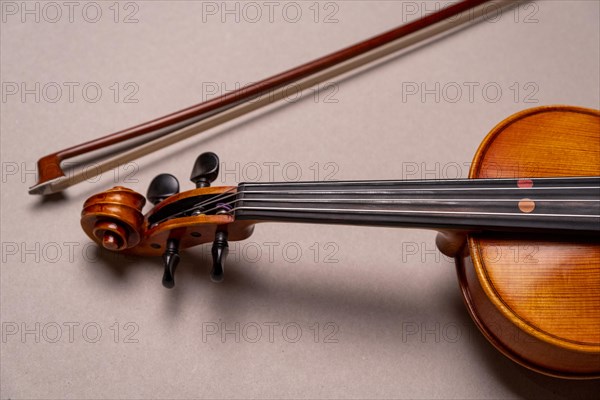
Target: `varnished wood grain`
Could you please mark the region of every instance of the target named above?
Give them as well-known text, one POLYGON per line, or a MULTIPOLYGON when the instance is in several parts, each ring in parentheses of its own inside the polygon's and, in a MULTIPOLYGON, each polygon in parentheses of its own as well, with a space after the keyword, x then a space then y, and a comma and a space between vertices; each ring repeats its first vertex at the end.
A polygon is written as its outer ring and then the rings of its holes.
MULTIPOLYGON (((597 239, 579 239, 575 237, 545 238, 517 235, 510 237, 489 234, 469 237, 469 247, 477 280, 485 296, 465 296, 475 318, 482 322, 484 332, 506 354, 529 367, 552 375, 578 377, 600 376, 600 246, 597 239), (506 335, 498 334, 498 326, 516 328, 532 339, 526 346, 506 335), (497 324, 503 318, 508 324, 497 324)), ((503 178, 565 176, 598 176, 600 172, 600 112, 592 110, 559 106, 534 109, 515 115, 497 126, 487 137, 477 153, 470 174, 472 178, 494 177, 503 178)), ((472 288, 477 292, 474 281, 463 283, 467 292, 472 288)))
POLYGON ((113 250, 123 250, 137 246, 142 239, 146 228, 144 217, 141 212, 146 200, 142 195, 128 188, 118 186, 95 195, 85 201, 81 215, 81 224, 83 229, 90 238, 99 243, 103 243, 103 235, 109 235, 111 240, 120 243, 116 248, 109 247, 113 250))

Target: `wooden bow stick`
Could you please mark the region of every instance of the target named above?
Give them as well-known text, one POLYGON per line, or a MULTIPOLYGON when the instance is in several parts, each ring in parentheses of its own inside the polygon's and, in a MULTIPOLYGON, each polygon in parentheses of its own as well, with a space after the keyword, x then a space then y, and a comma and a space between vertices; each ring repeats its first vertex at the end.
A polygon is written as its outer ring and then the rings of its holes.
POLYGON ((30 194, 50 194, 62 191, 68 187, 108 171, 133 160, 224 123, 324 82, 344 74, 403 49, 419 44, 467 24, 479 21, 489 15, 494 15, 505 7, 517 4, 522 0, 464 0, 425 17, 336 52, 233 92, 143 124, 45 156, 38 161, 38 182, 28 190, 30 194), (137 138, 148 139, 140 145, 117 154, 95 165, 93 170, 86 169, 66 175, 61 166, 64 160, 96 151, 100 149, 137 138))

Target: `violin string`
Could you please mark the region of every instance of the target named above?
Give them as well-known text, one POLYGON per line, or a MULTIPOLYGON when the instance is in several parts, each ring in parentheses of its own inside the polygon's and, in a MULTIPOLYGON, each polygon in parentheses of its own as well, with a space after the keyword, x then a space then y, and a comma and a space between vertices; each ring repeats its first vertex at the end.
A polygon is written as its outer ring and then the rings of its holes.
MULTIPOLYGON (((249 194, 322 194, 370 194, 385 195, 387 190, 371 191, 356 191, 352 192, 342 191, 331 192, 323 191, 288 191, 284 192, 280 191, 253 191, 244 190, 240 192, 235 191, 238 188, 232 188, 217 196, 209 199, 204 200, 199 203, 193 205, 187 210, 201 208, 202 206, 236 196, 238 193, 249 194)), ((515 199, 434 199, 430 200, 435 201, 515 201, 515 199)), ((571 200, 552 199, 544 200, 545 201, 595 201, 593 200, 579 200, 575 199, 571 200)), ((578 187, 578 189, 596 189, 596 187, 578 187)), ((331 200, 331 202, 339 200, 331 199, 322 199, 326 202, 331 200)), ((413 199, 413 201, 428 200, 426 199, 413 199)), ((547 188, 550 189, 564 189, 559 187, 554 188, 547 188)), ((522 193, 523 189, 516 189, 522 193)), ((406 189, 410 191, 415 189, 406 189)), ((253 199, 244 199, 248 201, 253 199)), ((516 199, 517 202, 522 199, 516 199)), ((572 188, 563 188, 566 189, 574 189, 572 188)), ((390 195, 394 193, 386 193, 390 195)), ((369 199, 369 201, 373 201, 373 199, 369 199)), ((404 199, 396 199, 400 201, 404 199)), ((289 200, 291 200, 283 198, 281 199, 289 200)))
POLYGON ((199 209, 208 204, 214 203, 220 199, 227 198, 237 195, 237 193, 231 193, 238 188, 233 188, 226 191, 215 197, 202 201, 191 206, 186 209, 171 215, 170 216, 159 221, 154 224, 156 224, 164 221, 165 220, 174 218, 185 214, 194 210, 199 209))
MULTIPOLYGON (((363 214, 438 214, 465 215, 482 215, 505 216, 512 216, 547 217, 591 218, 596 218, 600 219, 600 215, 580 214, 551 214, 517 213, 480 212, 464 211, 450 211, 428 210, 424 211, 418 210, 397 210, 375 209, 344 209, 322 208, 306 208, 284 207, 261 207, 241 206, 232 208, 226 211, 230 214, 240 210, 267 211, 288 211, 334 213, 346 214, 350 213, 363 214)), ((206 211, 206 213, 224 209, 221 207, 215 207, 206 211)))
MULTIPOLYGON (((334 184, 347 185, 354 185, 380 183, 392 184, 392 181, 369 181, 363 182, 356 181, 352 182, 298 182, 245 184, 238 193, 238 188, 234 187, 212 198, 207 199, 193 205, 187 209, 171 215, 158 222, 178 217, 203 208, 208 205, 215 204, 217 205, 207 210, 202 210, 202 215, 218 210, 233 214, 236 210, 251 209, 246 207, 232 207, 240 201, 253 202, 307 203, 370 204, 400 204, 410 202, 427 202, 433 205, 440 205, 445 203, 486 202, 518 202, 522 199, 424 199, 420 198, 380 199, 333 199, 295 198, 281 198, 265 199, 239 198, 223 203, 223 201, 242 194, 270 194, 299 195, 316 194, 320 195, 333 194, 357 194, 392 195, 406 191, 419 192, 472 191, 477 190, 481 191, 492 190, 516 191, 522 195, 529 190, 579 190, 600 189, 600 186, 558 186, 525 188, 513 187, 477 187, 467 188, 463 187, 453 188, 404 188, 353 190, 310 190, 296 189, 284 191, 280 190, 249 190, 245 187, 259 186, 289 186, 298 185, 307 186, 317 184, 321 186, 334 184)), ((580 199, 541 199, 537 202, 600 202, 600 200, 580 199)), ((494 179, 489 182, 508 181, 516 181, 513 179, 494 179)), ((589 177, 574 177, 567 180, 590 179, 589 177)), ((565 178, 540 178, 549 181, 565 178)), ((307 210, 319 211, 319 208, 303 208, 307 210)), ((409 212, 409 210, 386 210, 388 211, 409 212)), ((477 180, 461 180, 470 183, 477 180)), ((491 213, 496 214, 507 215, 507 213, 491 213)), ((332 210, 330 207, 322 210, 332 210)), ((456 183, 460 180, 452 180, 456 183)), ((452 212, 439 212, 444 213, 454 213, 452 212)), ((279 209, 282 207, 271 207, 279 209)), ((260 209, 256 207, 252 209, 260 209)))
MULTIPOLYGON (((275 202, 284 203, 288 202, 311 203, 335 203, 352 204, 356 203, 360 204, 387 203, 392 204, 396 203, 401 204, 407 202, 423 202, 440 203, 449 202, 453 203, 494 202, 520 202, 523 198, 499 199, 494 199, 490 198, 482 199, 477 198, 467 199, 445 198, 441 199, 409 198, 377 199, 370 198, 360 199, 344 199, 340 198, 328 199, 321 199, 297 197, 299 198, 244 198, 233 200, 231 204, 239 201, 250 202, 275 202)), ((536 200, 538 202, 596 202, 600 203, 600 199, 545 199, 541 198, 536 200)))
MULTIPOLYGON (((261 191, 243 190, 239 192, 232 192, 236 189, 230 189, 221 195, 211 199, 206 200, 193 206, 195 208, 236 196, 240 193, 245 194, 284 194, 288 195, 295 194, 370 194, 384 195, 387 191, 363 191, 359 192, 337 191, 335 193, 324 191, 261 191)), ((447 201, 463 202, 486 201, 519 201, 523 198, 517 199, 393 199, 397 201, 436 201, 440 202, 447 201)), ((266 201, 275 201, 318 202, 330 202, 351 201, 348 199, 304 199, 282 198, 280 199, 269 199, 266 201)), ((555 202, 568 201, 579 201, 592 202, 600 200, 576 199, 544 199, 540 201, 551 201, 555 202)), ((600 187, 570 187, 566 188, 560 187, 550 187, 546 189, 600 189, 600 187)), ((388 199, 381 200, 373 199, 352 199, 356 201, 384 202, 388 199)), ((265 201, 265 199, 255 199, 245 198, 244 201, 265 201)), ((513 188, 521 193, 525 189, 517 188, 513 188)), ((240 201, 237 198, 233 203, 240 201)), ((405 189, 409 191, 414 189, 405 189)))
MULTIPOLYGON (((522 213, 475 212, 467 211, 410 210, 394 210, 366 208, 362 209, 348 209, 293 207, 258 207, 246 206, 230 207, 234 204, 240 201, 248 201, 248 199, 237 199, 227 203, 228 210, 225 211, 229 214, 239 210, 272 211, 292 211, 349 213, 406 213, 429 214, 448 214, 471 215, 496 215, 500 216, 513 215, 520 215, 567 217, 585 217, 600 218, 600 215, 574 214, 544 214, 522 213)), ((205 211, 204 214, 219 210, 224 210, 223 205, 218 205, 205 211)), ((565 200, 572 202, 579 202, 579 200, 565 200)), ((262 199, 253 199, 253 201, 260 202, 262 199)), ((595 202, 600 202, 600 200, 591 200, 595 202)), ((555 200, 559 202, 564 200, 555 200)))
MULTIPOLYGON (((406 191, 413 190, 429 191, 452 190, 480 190, 495 189, 516 190, 521 191, 525 190, 538 189, 600 189, 600 187, 589 186, 585 187, 562 187, 546 187, 524 188, 443 188, 421 189, 405 188, 378 190, 352 191, 338 190, 334 192, 321 190, 315 191, 292 190, 284 191, 269 191, 241 190, 246 194, 266 194, 270 193, 285 194, 332 194, 336 193, 351 194, 385 194, 389 191, 406 191)), ((231 188, 214 198, 208 199, 192 206, 194 208, 237 195, 237 188, 231 188)), ((292 182, 283 184, 284 185, 294 185, 301 184, 305 185, 316 184, 313 182, 292 182)), ((276 185, 282 185, 273 183, 260 183, 259 186, 276 185)), ((366 184, 369 184, 386 181, 373 181, 366 184)), ((540 178, 543 179, 552 180, 558 178, 540 178)), ((343 183, 341 182, 328 182, 325 184, 334 183, 343 183)), ((317 183, 323 184, 326 182, 315 182, 317 183)), ((473 179, 465 181, 475 181, 473 179)), ((355 184, 360 182, 351 182, 355 184)), ((505 179, 497 179, 501 181, 505 179)), ((578 179, 576 178, 568 178, 571 179, 578 179)))
POLYGON ((351 209, 311 208, 276 207, 254 207, 242 206, 231 209, 229 212, 234 212, 238 210, 271 211, 289 211, 312 212, 324 212, 344 214, 350 213, 363 214, 441 214, 464 215, 520 216, 541 217, 558 217, 581 218, 596 218, 600 219, 600 215, 576 214, 544 214, 522 213, 508 213, 486 212, 456 211, 442 211, 434 210, 430 211, 412 210, 396 210, 374 209, 351 209))
POLYGON ((201 202, 194 205, 193 207, 200 207, 223 199, 232 197, 237 195, 237 187, 236 189, 235 187, 223 192, 217 196, 207 199, 201 202))
MULTIPOLYGON (((378 205, 413 205, 416 201, 419 205, 430 206, 449 206, 458 205, 455 203, 467 203, 476 202, 497 203, 497 202, 517 204, 524 199, 504 199, 500 200, 490 199, 475 199, 471 200, 451 199, 438 200, 430 199, 375 200, 370 199, 350 200, 343 200, 335 199, 332 201, 309 199, 239 199, 224 203, 218 203, 212 208, 205 211, 204 213, 209 213, 213 211, 226 208, 230 208, 231 212, 242 208, 238 206, 232 207, 237 203, 242 201, 245 203, 291 203, 314 204, 329 204, 333 205, 350 204, 355 204, 367 206, 378 205)), ((559 203, 577 203, 581 202, 590 203, 600 203, 600 200, 554 199, 533 200, 537 204, 546 202, 559 203)), ((318 209, 318 207, 311 207, 311 209, 318 209)), ((365 210, 369 210, 373 208, 365 208, 365 210)), ((281 207, 276 205, 274 208, 281 207)))
MULTIPOLYGON (((393 203, 402 204, 402 202, 429 202, 433 205, 440 205, 446 202, 457 203, 488 202, 512 202, 517 203, 524 198, 510 199, 424 199, 418 198, 414 199, 408 198, 404 199, 325 199, 303 198, 245 198, 237 199, 221 204, 217 203, 221 200, 232 197, 237 195, 237 193, 232 193, 226 196, 220 196, 194 205, 183 211, 172 216, 172 217, 194 211, 202 206, 209 204, 217 204, 217 206, 203 212, 205 213, 220 209, 224 205, 230 207, 241 201, 248 202, 255 202, 306 203, 327 203, 350 204, 395 204, 393 203)), ((600 203, 600 199, 540 199, 535 202, 581 202, 592 203, 596 202, 600 203)))
MULTIPOLYGON (((458 183, 466 183, 470 184, 477 183, 487 183, 491 184, 511 182, 516 184, 518 182, 527 179, 521 178, 517 179, 513 178, 493 178, 475 179, 468 178, 464 179, 440 179, 418 180, 378 180, 356 181, 326 181, 274 182, 259 182, 253 183, 249 182, 243 184, 250 186, 254 185, 267 186, 274 186, 297 185, 301 186, 316 185, 349 185, 372 184, 423 184, 458 183)), ((596 176, 577 176, 575 177, 557 177, 533 178, 537 182, 543 183, 546 182, 562 182, 567 181, 571 182, 584 181, 600 181, 600 177, 596 176)))
POLYGON ((571 187, 542 187, 520 188, 491 187, 457 188, 400 188, 378 189, 352 190, 264 190, 242 190, 241 193, 248 194, 270 194, 274 193, 279 194, 363 194, 375 194, 379 195, 386 194, 393 194, 397 192, 404 192, 408 191, 415 192, 433 192, 456 191, 477 191, 496 190, 524 192, 532 190, 536 191, 543 190, 589 190, 600 189, 600 186, 573 186, 571 187))

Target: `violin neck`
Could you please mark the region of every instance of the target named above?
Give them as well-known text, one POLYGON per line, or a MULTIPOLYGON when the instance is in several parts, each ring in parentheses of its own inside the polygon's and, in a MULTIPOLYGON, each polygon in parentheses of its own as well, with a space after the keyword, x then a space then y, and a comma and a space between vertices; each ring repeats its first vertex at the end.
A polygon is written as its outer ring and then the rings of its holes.
POLYGON ((239 186, 234 210, 236 219, 245 220, 317 223, 380 226, 429 228, 438 230, 495 231, 536 231, 584 233, 600 233, 600 177, 575 177, 571 178, 493 179, 402 181, 305 182, 285 183, 246 183, 239 186))

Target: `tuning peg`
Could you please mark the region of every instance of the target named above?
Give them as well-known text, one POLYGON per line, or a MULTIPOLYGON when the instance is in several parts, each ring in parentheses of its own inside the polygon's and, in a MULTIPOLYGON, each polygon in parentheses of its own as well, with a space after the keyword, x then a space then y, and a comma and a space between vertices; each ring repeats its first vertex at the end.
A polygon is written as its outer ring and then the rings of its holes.
POLYGON ((195 161, 190 178, 191 181, 196 184, 197 188, 209 187, 212 182, 217 178, 219 171, 219 158, 215 153, 209 152, 204 152, 195 161))
POLYGON ((156 205, 167 198, 178 193, 179 193, 179 183, 176 177, 170 174, 165 173, 157 176, 152 180, 149 186, 146 197, 152 204, 156 205))
POLYGON ((224 277, 224 264, 228 251, 227 232, 223 231, 217 231, 215 237, 211 251, 213 260, 213 264, 212 268, 210 272, 211 280, 217 283, 222 282, 224 277))
POLYGON ((175 275, 175 271, 180 260, 178 249, 179 245, 178 241, 175 239, 168 239, 167 244, 166 250, 162 257, 164 264, 164 273, 162 281, 163 286, 167 288, 173 288, 175 284, 174 275, 175 275))

